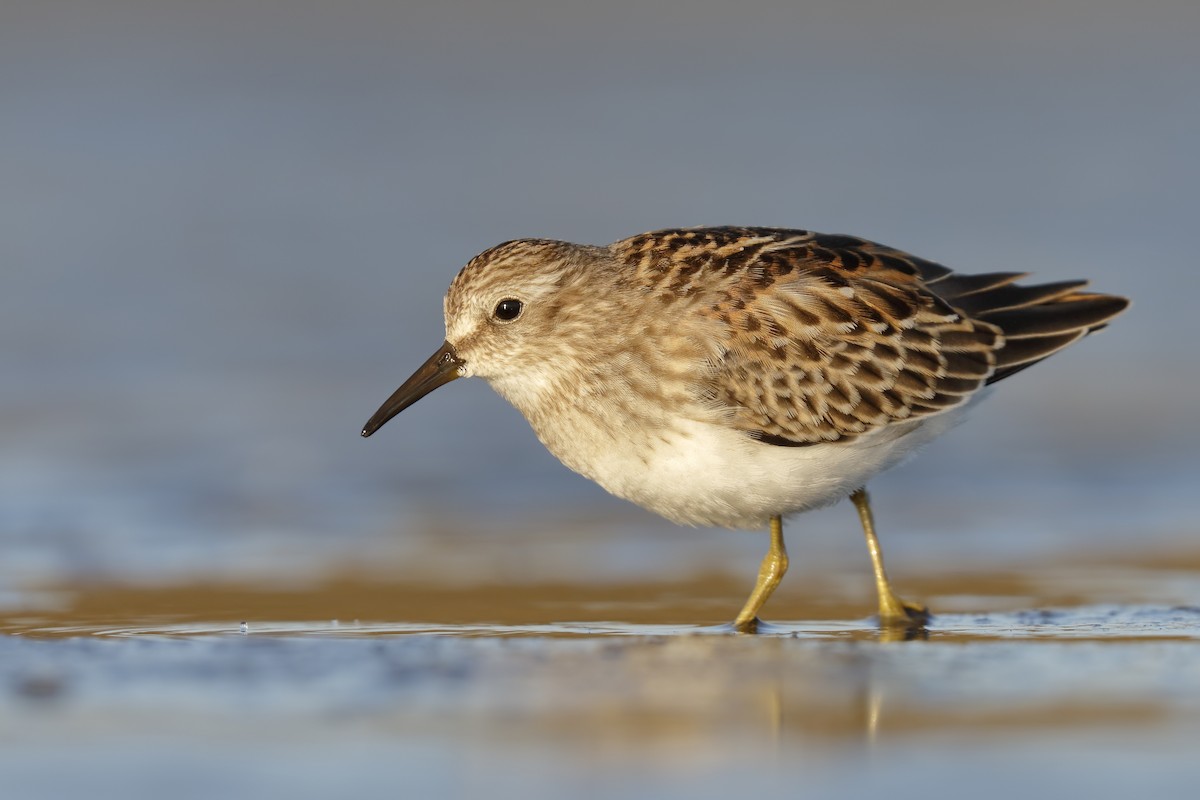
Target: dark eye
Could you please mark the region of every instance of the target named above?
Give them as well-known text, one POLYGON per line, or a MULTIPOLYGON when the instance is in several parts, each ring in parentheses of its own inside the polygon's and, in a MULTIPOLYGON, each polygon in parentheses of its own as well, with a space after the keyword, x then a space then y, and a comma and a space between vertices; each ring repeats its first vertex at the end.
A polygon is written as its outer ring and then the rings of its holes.
POLYGON ((511 321, 517 318, 521 313, 523 309, 523 303, 515 299, 503 299, 495 306, 494 315, 498 320, 505 321, 511 321))

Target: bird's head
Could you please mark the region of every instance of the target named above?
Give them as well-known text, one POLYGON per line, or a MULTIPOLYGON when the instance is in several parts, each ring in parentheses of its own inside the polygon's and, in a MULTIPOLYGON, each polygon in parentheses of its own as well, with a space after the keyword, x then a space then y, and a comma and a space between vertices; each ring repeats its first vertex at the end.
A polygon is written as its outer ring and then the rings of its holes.
MULTIPOLYGON (((588 332, 594 330, 594 308, 589 287, 596 275, 596 262, 607 250, 551 240, 525 239, 502 243, 473 258, 455 277, 444 299, 446 341, 373 415, 361 432, 367 437, 396 415, 438 387, 461 377, 478 376, 486 379, 510 400, 518 401, 516 395, 540 391, 551 376, 561 372, 564 361, 586 357, 588 332)), ((595 303, 602 305, 615 301, 601 296, 595 303)))

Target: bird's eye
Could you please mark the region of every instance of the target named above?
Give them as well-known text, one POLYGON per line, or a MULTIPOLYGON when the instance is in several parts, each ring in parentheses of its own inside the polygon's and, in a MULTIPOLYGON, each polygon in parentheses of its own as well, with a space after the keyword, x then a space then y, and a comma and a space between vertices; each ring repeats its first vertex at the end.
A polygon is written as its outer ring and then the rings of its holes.
POLYGON ((503 321, 511 321, 516 319, 521 313, 523 309, 523 303, 519 300, 510 298, 501 300, 496 306, 494 310, 494 315, 496 319, 503 321))

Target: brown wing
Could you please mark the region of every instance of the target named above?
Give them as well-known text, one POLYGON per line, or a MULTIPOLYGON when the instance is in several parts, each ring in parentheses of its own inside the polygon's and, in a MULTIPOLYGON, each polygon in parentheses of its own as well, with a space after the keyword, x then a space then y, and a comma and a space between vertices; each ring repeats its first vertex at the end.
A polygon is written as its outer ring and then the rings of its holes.
POLYGON ((726 334, 703 389, 704 399, 728 413, 732 425, 767 443, 794 446, 847 439, 904 420, 938 412, 959 404, 981 387, 994 370, 1003 335, 994 325, 966 318, 924 287, 924 280, 953 274, 946 268, 861 239, 795 230, 748 228, 711 228, 653 232, 618 243, 620 256, 638 267, 639 279, 649 290, 678 298, 698 291, 706 295, 700 312, 718 324, 707 329, 726 334))
POLYGON ((734 409, 734 425, 772 444, 805 444, 848 439, 899 422, 939 412, 958 405, 981 388, 996 367, 996 353, 1005 341, 998 327, 963 316, 924 287, 923 274, 936 275, 949 270, 852 237, 813 235, 764 252, 768 273, 784 271, 777 264, 792 267, 764 289, 747 293, 744 283, 718 304, 715 312, 728 315, 736 333, 729 341, 727 354, 716 377, 720 399, 734 409))
POLYGON ((724 336, 703 390, 704 398, 730 414, 732 425, 767 443, 792 446, 844 440, 896 423, 937 413, 961 404, 983 386, 1040 360, 1099 327, 1128 305, 1123 298, 1079 292, 1084 281, 1018 287, 1019 272, 961 276, 946 267, 867 240, 795 230, 760 228, 706 228, 657 231, 615 243, 612 250, 635 270, 644 289, 667 300, 693 296, 724 336))

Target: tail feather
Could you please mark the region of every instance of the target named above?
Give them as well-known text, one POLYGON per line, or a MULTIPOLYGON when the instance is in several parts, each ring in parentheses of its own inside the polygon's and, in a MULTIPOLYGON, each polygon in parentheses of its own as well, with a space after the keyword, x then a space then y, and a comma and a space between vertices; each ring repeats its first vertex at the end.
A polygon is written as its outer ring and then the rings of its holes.
POLYGON ((1083 291, 1087 281, 1066 281, 1028 286, 1018 285, 1014 281, 1026 276, 1019 273, 991 273, 978 275, 950 275, 928 281, 928 287, 961 313, 974 319, 995 325, 1004 332, 1005 345, 996 352, 996 368, 986 383, 995 383, 1055 353, 1087 335, 1105 327, 1109 321, 1128 307, 1129 301, 1123 297, 1083 291))

